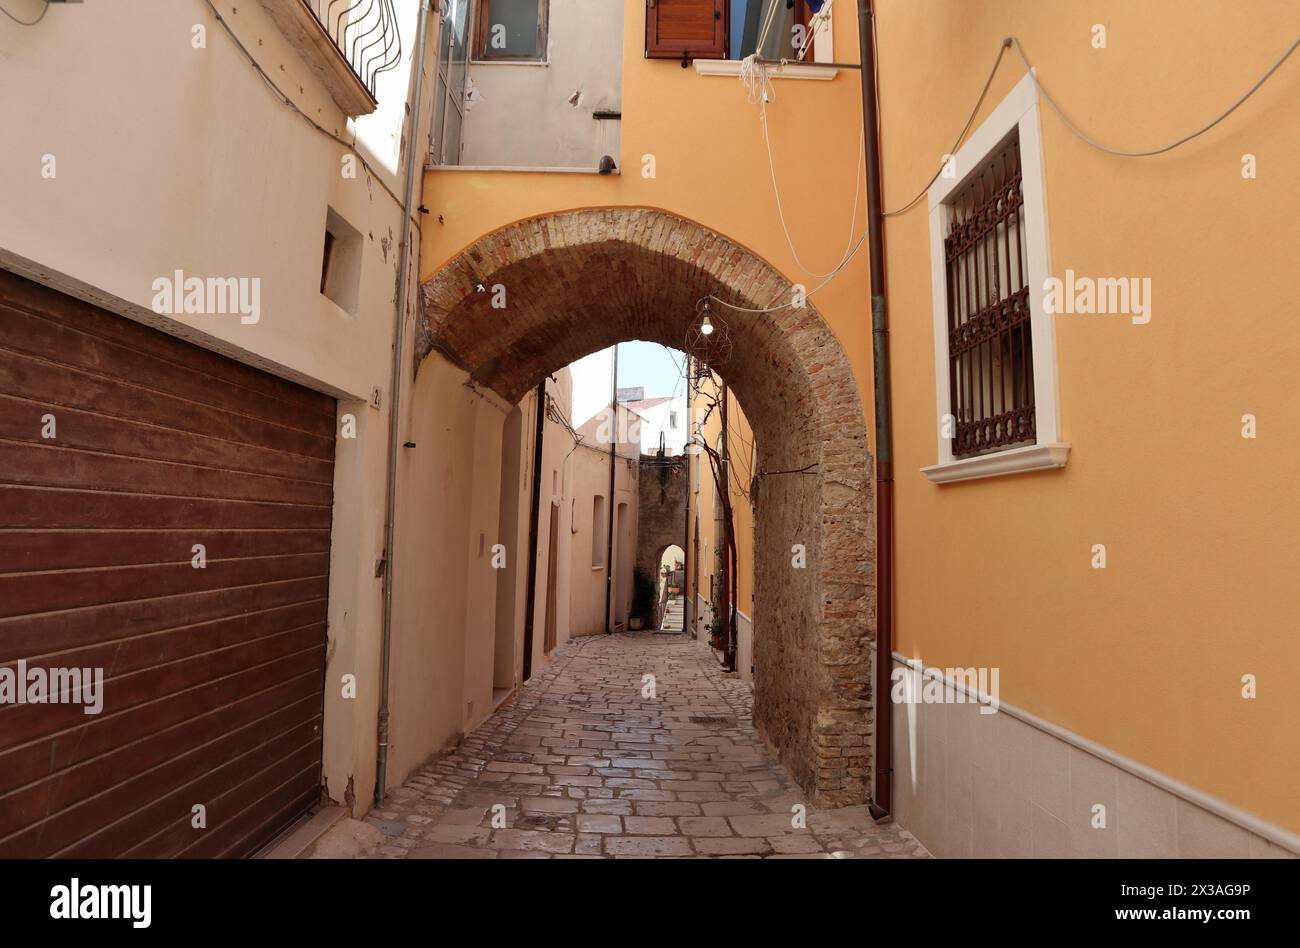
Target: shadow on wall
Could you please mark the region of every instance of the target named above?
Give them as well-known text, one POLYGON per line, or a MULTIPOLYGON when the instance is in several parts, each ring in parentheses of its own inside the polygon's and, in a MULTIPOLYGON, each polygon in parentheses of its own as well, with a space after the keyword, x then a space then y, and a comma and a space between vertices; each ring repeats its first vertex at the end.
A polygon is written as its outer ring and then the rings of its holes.
MULTIPOLYGON (((729 362, 714 366, 735 392, 758 439, 760 472, 808 469, 806 476, 764 476, 755 527, 755 724, 796 778, 823 805, 863 803, 869 791, 873 602, 869 582, 873 552, 870 528, 871 464, 858 388, 844 353, 823 318, 810 306, 747 315, 714 303, 715 320, 724 323, 734 344, 729 362), (807 547, 807 568, 793 569, 788 551, 795 542, 807 547)), ((645 207, 567 212, 518 222, 483 237, 423 283, 423 320, 415 354, 417 375, 450 361, 512 405, 549 373, 585 355, 632 338, 680 348, 695 317, 697 303, 709 293, 739 307, 758 308, 793 296, 791 284, 755 254, 697 223, 645 207), (508 303, 504 315, 478 286, 505 286, 508 303)))

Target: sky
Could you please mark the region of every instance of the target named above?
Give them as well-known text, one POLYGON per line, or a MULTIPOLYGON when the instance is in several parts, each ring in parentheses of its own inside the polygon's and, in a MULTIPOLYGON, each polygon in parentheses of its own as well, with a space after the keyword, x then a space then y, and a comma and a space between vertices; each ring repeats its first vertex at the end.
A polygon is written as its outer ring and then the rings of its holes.
POLYGON ((618 387, 644 387, 646 397, 669 397, 675 395, 685 395, 685 383, 683 379, 685 357, 680 351, 670 350, 661 344, 639 341, 619 344, 618 387))
MULTIPOLYGON (((618 387, 644 387, 646 397, 684 397, 688 394, 683 376, 685 356, 677 350, 670 350, 660 344, 635 341, 618 345, 618 387)), ((610 402, 610 382, 612 349, 606 349, 583 358, 570 366, 573 380, 572 422, 577 428, 610 402)))

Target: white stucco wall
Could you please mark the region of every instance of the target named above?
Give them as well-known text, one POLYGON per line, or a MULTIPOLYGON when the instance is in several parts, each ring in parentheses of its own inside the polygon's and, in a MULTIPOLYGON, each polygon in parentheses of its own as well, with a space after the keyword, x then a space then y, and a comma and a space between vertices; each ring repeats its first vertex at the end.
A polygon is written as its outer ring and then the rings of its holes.
MULTIPOLYGON (((382 581, 374 576, 374 563, 382 557, 390 365, 402 217, 400 152, 409 130, 406 113, 416 50, 417 0, 395 0, 405 59, 380 79, 378 112, 351 124, 257 1, 216 0, 217 8, 242 44, 305 115, 355 147, 372 169, 345 178, 343 159, 352 151, 314 128, 273 94, 202 0, 116 0, 51 6, 38 24, 26 28, 0 17, 0 112, 5 126, 0 154, 0 266, 340 399, 340 410, 357 416, 358 438, 337 442, 324 747, 325 778, 331 796, 341 801, 350 781, 361 813, 368 807, 374 783, 382 581), (259 279, 260 319, 244 323, 238 315, 159 315, 153 312, 154 280, 179 270, 187 276, 259 279), (347 314, 320 293, 325 221, 331 207, 363 235, 356 314, 347 314), (343 700, 337 683, 342 674, 355 674, 360 685, 356 699, 343 700), (377 390, 380 409, 368 405, 377 390)), ((29 21, 43 8, 37 0, 5 0, 6 10, 29 21)), ((420 136, 427 137, 427 112, 422 108, 420 136)), ((412 247, 412 283, 419 249, 412 247)))
POLYGON ((612 347, 591 354, 569 365, 572 381, 571 404, 571 418, 575 428, 583 426, 600 411, 609 405, 613 396, 612 378, 614 349, 612 347))
POLYGON ((687 438, 686 399, 681 396, 647 408, 631 407, 641 417, 640 434, 641 452, 651 456, 659 450, 661 432, 664 437, 666 455, 671 456, 680 455, 684 449, 687 438), (676 413, 676 427, 670 424, 672 413, 676 413))
POLYGON ((620 163, 619 120, 594 120, 595 110, 620 110, 623 43, 623 3, 618 0, 549 0, 548 58, 544 64, 522 63, 470 62, 469 76, 474 92, 465 119, 461 165, 595 169, 606 153, 620 163), (574 105, 569 101, 576 93, 581 99, 574 105))
MULTIPOLYGON (((548 587, 550 582, 549 560, 551 517, 552 508, 556 509, 558 529, 556 537, 556 647, 570 639, 571 552, 570 509, 571 503, 573 437, 564 425, 548 416, 544 434, 537 543, 537 562, 532 662, 531 666, 534 676, 550 661, 545 646, 548 587)), ((571 398, 571 379, 569 370, 565 368, 553 374, 546 384, 548 393, 556 410, 567 417, 567 407, 571 398)), ((532 434, 530 430, 527 456, 532 457, 532 434)))

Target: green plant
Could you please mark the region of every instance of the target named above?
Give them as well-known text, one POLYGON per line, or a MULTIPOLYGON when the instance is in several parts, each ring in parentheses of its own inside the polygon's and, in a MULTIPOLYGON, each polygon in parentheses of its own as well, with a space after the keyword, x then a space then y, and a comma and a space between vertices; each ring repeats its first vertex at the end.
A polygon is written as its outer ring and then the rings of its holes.
POLYGON ((638 566, 634 571, 633 588, 633 597, 631 607, 631 616, 642 620, 644 624, 649 625, 653 622, 656 599, 656 584, 650 572, 638 566))
POLYGON ((726 644, 722 625, 719 613, 715 609, 708 625, 710 646, 718 650, 722 650, 726 644))

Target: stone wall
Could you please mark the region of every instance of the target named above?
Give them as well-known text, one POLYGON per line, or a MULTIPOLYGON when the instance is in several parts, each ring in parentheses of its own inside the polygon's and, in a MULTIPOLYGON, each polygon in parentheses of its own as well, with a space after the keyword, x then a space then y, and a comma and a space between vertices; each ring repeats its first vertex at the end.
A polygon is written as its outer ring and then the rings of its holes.
MULTIPOLYGON (((641 462, 639 497, 639 531, 637 541, 635 566, 648 572, 657 582, 660 558, 667 547, 674 545, 686 550, 686 504, 689 482, 684 458, 660 458, 643 456, 641 462)), ((651 626, 657 629, 661 618, 657 613, 658 602, 651 626)))
MULTIPOLYGON (((712 322, 728 332, 734 349, 726 363, 712 365, 734 391, 752 427, 759 451, 755 513, 754 714, 756 726, 811 797, 824 805, 858 804, 869 799, 875 602, 871 463, 861 394, 845 352, 822 316, 807 301, 751 315, 716 304, 712 322), (792 545, 806 547, 806 567, 792 567, 792 545)), ((680 348, 707 294, 751 310, 794 299, 791 282, 755 254, 700 224, 655 209, 626 207, 571 211, 516 222, 484 236, 424 282, 416 366, 435 349, 513 403, 550 372, 618 342, 638 339, 680 348), (500 311, 481 287, 505 287, 509 305, 500 311)))

